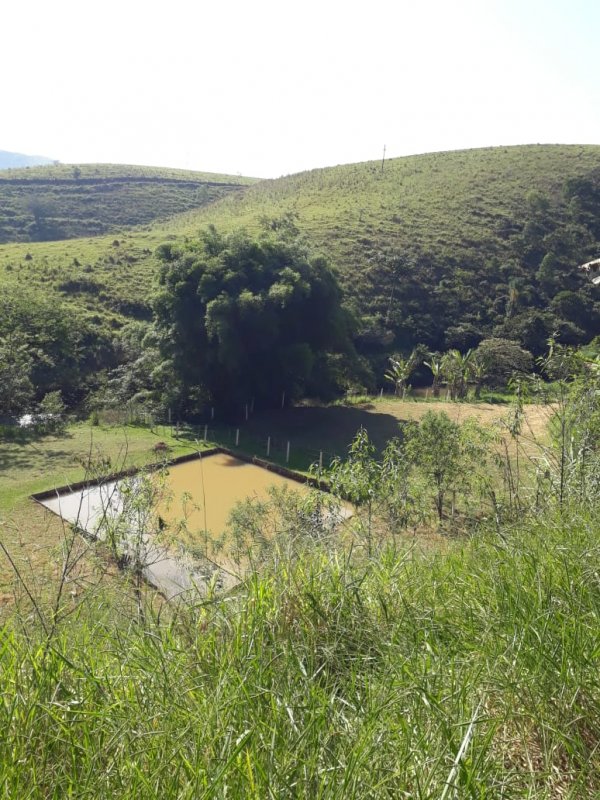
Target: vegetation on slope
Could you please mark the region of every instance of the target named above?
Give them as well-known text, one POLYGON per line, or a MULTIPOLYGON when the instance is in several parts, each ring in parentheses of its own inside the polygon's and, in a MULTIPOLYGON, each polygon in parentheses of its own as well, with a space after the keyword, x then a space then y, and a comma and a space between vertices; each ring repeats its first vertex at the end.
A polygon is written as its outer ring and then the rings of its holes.
MULTIPOLYGON (((411 798, 490 797, 517 798, 594 797, 600 792, 598 745, 600 701, 596 656, 600 649, 600 553, 597 540, 600 465, 597 364, 583 364, 575 354, 557 347, 546 366, 562 376, 556 387, 555 447, 542 448, 542 497, 525 477, 511 505, 502 503, 513 490, 498 483, 496 514, 483 514, 472 538, 449 539, 440 547, 424 547, 419 535, 354 541, 351 548, 315 515, 290 513, 268 546, 263 509, 241 508, 236 524, 254 532, 256 559, 239 590, 224 596, 211 592, 192 606, 131 608, 121 597, 91 591, 74 600, 58 581, 59 601, 47 608, 24 603, 1 633, 5 703, 1 704, 0 779, 8 796, 201 797, 411 798), (569 364, 581 369, 574 381, 569 364)), ((476 452, 452 447, 470 433, 431 415, 418 435, 431 439, 417 466, 430 479, 426 496, 436 496, 436 442, 461 457, 448 468, 447 494, 465 491, 462 457, 477 458, 476 452), (433 422, 439 436, 426 433, 433 422)), ((385 487, 401 499, 404 482, 380 480, 391 465, 365 455, 360 435, 343 470, 362 493, 357 532, 371 525, 370 501, 385 487)), ((446 497, 444 522, 455 505, 446 497)), ((515 424, 511 436, 524 437, 515 424)))
POLYGON ((111 330, 102 324, 102 320, 26 286, 12 285, 5 286, 0 298, 0 414, 13 413, 17 415, 31 410, 35 402, 40 400, 48 393, 58 391, 70 407, 77 406, 86 396, 99 372, 116 367, 119 361, 111 330))
MULTIPOLYGON (((219 406, 221 413, 253 398, 262 405, 281 403, 282 392, 290 400, 309 391, 318 394, 336 392, 340 359, 352 355, 346 316, 341 312, 339 287, 325 260, 312 258, 297 242, 295 231, 267 233, 255 240, 243 235, 222 237, 215 230, 187 246, 162 245, 158 252, 162 265, 154 307, 154 325, 131 321, 115 336, 109 321, 96 314, 82 315, 81 311, 15 282, 6 285, 0 299, 0 375, 5 381, 4 391, 0 391, 0 414, 27 412, 49 392, 60 390, 71 408, 81 404, 87 395, 107 389, 105 395, 120 407, 135 398, 165 412, 168 407, 177 413, 201 410, 208 403, 219 406)), ((98 283, 84 279, 70 281, 68 289, 99 291, 98 283)))
POLYGON ((155 255, 156 248, 171 236, 166 227, 157 227, 150 230, 137 228, 108 236, 66 241, 0 245, 0 282, 2 286, 27 286, 46 295, 65 302, 86 314, 103 318, 111 328, 118 328, 131 319, 150 319, 152 295, 155 288, 159 262, 155 255))
POLYGON ((199 241, 181 249, 165 245, 158 250, 162 263, 156 300, 154 332, 162 360, 152 387, 145 374, 145 386, 163 394, 167 384, 170 405, 178 409, 210 403, 222 409, 238 407, 253 397, 260 405, 281 405, 281 396, 301 397, 310 392, 321 394, 330 385, 337 385, 332 361, 351 354, 346 320, 341 312, 339 286, 325 259, 313 259, 299 246, 294 228, 277 234, 267 233, 256 239, 243 235, 220 236, 213 228, 199 241))
POLYGON ((89 164, 85 165, 60 165, 4 171, 0 174, 0 242, 57 240, 98 235, 128 227, 144 224, 213 202, 252 183, 251 179, 233 176, 180 170, 143 167, 89 164))
MULTIPOLYGON (((18 290, 24 284, 49 296, 57 294, 95 324, 102 337, 115 338, 115 349, 122 349, 115 333, 130 319, 150 321, 152 299, 160 266, 156 251, 160 243, 183 244, 215 221, 223 233, 245 226, 251 233, 278 219, 298 226, 313 252, 323 252, 338 272, 345 305, 357 320, 356 348, 370 363, 376 379, 370 388, 381 385, 390 354, 407 353, 418 342, 433 350, 456 349, 464 353, 484 339, 514 340, 537 357, 544 351, 549 336, 570 344, 588 342, 600 329, 600 303, 597 289, 576 267, 598 254, 600 235, 600 146, 530 146, 434 154, 392 160, 382 165, 374 162, 326 169, 257 184, 209 206, 121 234, 70 241, 2 245, 0 249, 0 281, 18 290)), ((130 168, 135 180, 149 179, 156 171, 130 168)), ((78 181, 95 180, 92 166, 89 173, 82 171, 78 181)), ((75 175, 63 177, 72 187, 78 184, 75 175)), ((39 170, 29 170, 35 181, 39 170)), ((164 173, 165 181, 177 177, 164 173)))
POLYGON ((366 562, 305 544, 296 546, 293 558, 281 552, 272 568, 248 581, 240 597, 215 598, 179 615, 173 624, 127 621, 127 611, 107 595, 89 597, 55 634, 49 646, 42 632, 5 627, 2 635, 4 702, 1 706, 0 778, 8 796, 47 797, 50 792, 71 797, 228 798, 266 797, 327 798, 442 798, 447 783, 463 797, 592 798, 600 789, 597 744, 600 705, 595 654, 598 650, 600 602, 594 577, 599 567, 593 515, 560 519, 529 524, 502 539, 488 537, 430 555, 388 548, 366 562))
POLYGON ((436 348, 472 346, 485 335, 511 335, 539 355, 550 332, 557 328, 568 342, 588 339, 600 327, 598 296, 577 272, 577 266, 598 255, 600 248, 600 147, 545 145, 437 153, 390 160, 384 164, 371 162, 317 170, 255 185, 243 196, 229 198, 194 217, 199 222, 213 223, 223 228, 243 226, 254 229, 263 218, 290 213, 315 247, 325 253, 338 268, 347 302, 362 317, 365 345, 385 342, 391 334, 396 349, 406 349, 419 341, 436 348))

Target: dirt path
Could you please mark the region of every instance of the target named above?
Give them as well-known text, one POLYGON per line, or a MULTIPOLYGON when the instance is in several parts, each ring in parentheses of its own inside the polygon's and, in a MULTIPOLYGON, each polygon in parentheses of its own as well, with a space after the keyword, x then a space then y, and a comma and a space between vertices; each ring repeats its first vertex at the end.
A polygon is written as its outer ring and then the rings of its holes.
MULTIPOLYGON (((438 401, 383 400, 362 405, 333 406, 304 405, 289 409, 266 412, 258 415, 247 424, 247 431, 258 439, 270 436, 292 441, 292 445, 314 450, 317 455, 320 450, 341 454, 347 452, 347 447, 359 429, 364 427, 378 450, 382 450, 390 439, 400 434, 402 423, 411 420, 420 420, 428 411, 445 412, 455 421, 461 422, 471 417, 485 427, 497 425, 508 416, 510 409, 508 405, 438 401)), ((522 433, 526 439, 543 440, 546 435, 547 425, 552 413, 552 407, 532 404, 525 407, 525 422, 522 433)))
MULTIPOLYGON (((473 417, 482 426, 492 426, 498 424, 509 415, 509 406, 497 404, 436 401, 423 402, 401 401, 387 401, 383 400, 372 406, 369 411, 374 414, 386 414, 396 417, 399 421, 408 420, 420 420, 428 411, 445 412, 453 421, 461 422, 473 417)), ((526 438, 532 437, 540 440, 545 438, 549 421, 552 415, 552 407, 539 404, 529 404, 524 407, 525 419, 523 433, 526 438)))

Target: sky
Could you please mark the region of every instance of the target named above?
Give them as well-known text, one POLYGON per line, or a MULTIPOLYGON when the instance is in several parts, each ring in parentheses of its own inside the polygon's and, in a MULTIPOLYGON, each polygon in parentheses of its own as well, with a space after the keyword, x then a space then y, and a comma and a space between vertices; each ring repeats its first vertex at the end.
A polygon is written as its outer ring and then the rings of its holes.
POLYGON ((376 159, 400 156, 426 152, 527 143, 600 144, 600 71, 598 58, 599 0, 344 0, 84 0, 7 0, 0 13, 0 149, 47 156, 65 163, 105 162, 177 167, 269 178, 325 166, 376 159))

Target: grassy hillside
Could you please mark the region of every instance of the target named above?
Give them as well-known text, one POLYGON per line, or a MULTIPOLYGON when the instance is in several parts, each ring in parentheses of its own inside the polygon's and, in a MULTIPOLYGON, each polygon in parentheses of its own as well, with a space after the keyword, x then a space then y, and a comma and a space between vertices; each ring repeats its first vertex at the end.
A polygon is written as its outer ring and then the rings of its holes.
POLYGON ((55 293, 77 308, 92 316, 105 319, 117 327, 129 318, 150 318, 150 297, 158 264, 154 252, 157 246, 172 236, 164 226, 138 228, 124 233, 119 232, 104 236, 52 242, 0 245, 0 280, 4 286, 18 287, 24 285, 42 290, 46 293, 55 293))
POLYGON ((290 211, 298 215, 299 225, 341 265, 366 264, 383 251, 400 252, 407 257, 416 257, 425 252, 458 264, 464 259, 472 260, 474 247, 483 250, 486 258, 506 256, 511 236, 521 229, 530 212, 529 194, 534 190, 543 193, 560 207, 564 201, 564 185, 569 180, 597 176, 600 169, 600 146, 533 145, 435 153, 387 160, 382 170, 380 160, 315 170, 274 180, 262 181, 242 196, 232 197, 200 213, 196 218, 224 227, 245 226, 256 229, 259 218, 290 211))
POLYGON ((443 797, 568 798, 598 797, 600 772, 597 744, 600 704, 596 654, 600 648, 597 519, 589 512, 520 523, 519 527, 435 547, 403 541, 379 549, 369 558, 309 535, 285 536, 259 569, 232 595, 210 597, 189 607, 138 616, 114 577, 95 590, 90 572, 68 583, 52 627, 22 599, 20 613, 2 629, 4 702, 1 706, 0 774, 7 796, 41 798, 48 796, 182 798, 336 798, 443 797))
POLYGON ((256 185, 242 196, 231 197, 188 218, 190 223, 213 223, 225 229, 242 225, 254 230, 260 218, 289 212, 297 216, 297 224, 338 267, 348 302, 362 314, 371 317, 372 328, 391 328, 399 345, 417 340, 438 344, 443 341, 443 331, 462 322, 487 331, 525 307, 547 308, 553 296, 562 290, 583 289, 575 267, 600 253, 600 147, 545 145, 459 151, 393 159, 384 164, 373 162, 316 170, 256 185), (556 257, 555 273, 543 287, 536 275, 547 253, 556 257), (508 308, 510 282, 519 294, 514 309, 508 308))
POLYGON ((84 165, 61 165, 5 170, 0 175, 0 242, 58 240, 105 233, 121 228, 143 224, 209 203, 250 184, 253 180, 237 176, 145 167, 88 164, 84 165))
MULTIPOLYGON (((211 223, 226 231, 239 226, 258 231, 261 219, 291 213, 309 241, 338 267, 348 306, 362 319, 362 345, 367 350, 407 348, 419 340, 433 347, 468 347, 484 335, 514 335, 535 352, 551 330, 558 329, 566 342, 589 340, 600 328, 598 293, 577 274, 576 266, 600 253, 600 146, 545 145, 487 149, 423 155, 376 162, 335 167, 257 183, 207 206, 120 234, 56 243, 0 246, 0 277, 55 288, 81 307, 121 321, 125 315, 144 316, 157 264, 153 250, 162 240, 182 240, 211 223)), ((136 191, 155 190, 165 204, 160 212, 154 201, 148 201, 147 217, 167 212, 171 189, 159 183, 135 183, 136 191)), ((95 167, 83 168, 79 183, 62 168, 57 168, 67 184, 57 184, 53 190, 71 189, 73 199, 82 180, 92 180, 95 167)), ((131 168, 138 181, 154 172, 131 168)), ((33 181, 45 170, 27 170, 33 181)), ((137 204, 127 213, 146 214, 137 204)), ((233 182, 214 190, 228 191, 233 182)), ((163 172, 163 181, 173 176, 163 172)))

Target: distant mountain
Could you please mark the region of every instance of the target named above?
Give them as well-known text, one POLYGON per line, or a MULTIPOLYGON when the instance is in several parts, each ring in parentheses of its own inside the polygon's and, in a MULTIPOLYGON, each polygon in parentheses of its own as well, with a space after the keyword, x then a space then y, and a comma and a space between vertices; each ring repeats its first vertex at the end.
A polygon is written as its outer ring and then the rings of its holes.
POLYGON ((43 156, 29 155, 0 150, 0 170, 52 164, 54 160, 43 156))

